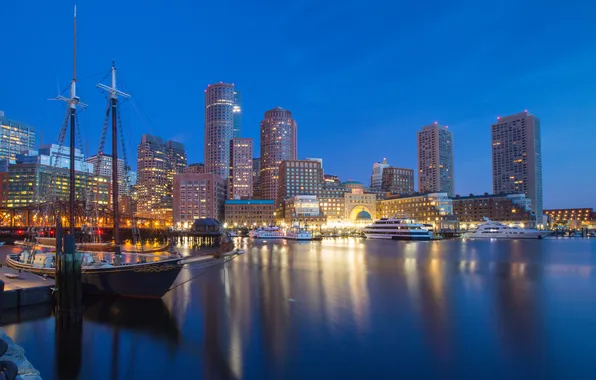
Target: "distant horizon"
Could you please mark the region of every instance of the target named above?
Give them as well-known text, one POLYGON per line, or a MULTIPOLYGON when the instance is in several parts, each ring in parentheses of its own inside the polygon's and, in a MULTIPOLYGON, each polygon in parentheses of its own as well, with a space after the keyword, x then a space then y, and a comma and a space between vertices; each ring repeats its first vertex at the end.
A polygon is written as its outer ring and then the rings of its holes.
MULTIPOLYGON (((106 32, 104 18, 97 16, 108 13, 104 4, 78 4, 78 93, 89 107, 80 114, 81 136, 91 155, 97 150, 105 108, 104 95, 94 86, 108 71, 115 58, 119 87, 135 96, 123 104, 122 117, 127 150, 132 158, 143 132, 184 143, 190 163, 203 162, 204 90, 211 83, 234 83, 243 95, 241 137, 254 138, 254 157, 260 157, 259 125, 265 111, 278 106, 290 110, 298 124, 298 157, 322 157, 326 173, 368 184, 373 163, 386 158, 391 165, 417 170, 416 131, 437 121, 454 132, 455 194, 492 193, 490 126, 498 117, 528 111, 541 119, 543 170, 544 209, 596 207, 596 177, 589 175, 596 116, 596 78, 591 74, 596 64, 596 50, 587 42, 596 37, 596 28, 589 16, 594 4, 567 3, 565 9, 533 0, 481 4, 469 1, 459 4, 388 3, 375 0, 365 3, 339 1, 278 4, 273 8, 264 3, 248 4, 235 0, 225 4, 182 1, 176 9, 135 1, 120 4, 111 17, 119 27, 114 36, 106 32), (226 14, 227 27, 214 14, 226 14), (556 16, 557 24, 546 22, 556 16)), ((7 37, 2 48, 8 55, 1 72, 4 91, 0 92, 0 107, 6 117, 34 126, 45 143, 55 142, 64 116, 62 107, 48 100, 72 78, 72 4, 52 4, 37 0, 32 3, 9 2, 0 5, 7 37)))

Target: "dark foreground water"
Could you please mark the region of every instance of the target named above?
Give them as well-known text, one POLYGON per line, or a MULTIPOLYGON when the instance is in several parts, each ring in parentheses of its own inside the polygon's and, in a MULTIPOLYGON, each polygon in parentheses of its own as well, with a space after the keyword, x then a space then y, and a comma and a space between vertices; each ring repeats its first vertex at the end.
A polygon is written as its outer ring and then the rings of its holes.
MULTIPOLYGON (((74 353, 72 366, 80 369, 80 379, 204 379, 413 378, 527 379, 532 378, 596 379, 596 239, 571 239, 532 241, 472 241, 402 242, 342 239, 308 243, 285 242, 256 242, 245 239, 240 243, 248 252, 225 267, 216 267, 167 294, 162 303, 112 299, 95 302, 86 309, 79 364, 74 353)), ((29 360, 40 370, 44 379, 57 378, 55 320, 38 308, 22 314, 20 318, 34 318, 37 312, 39 319, 5 325, 5 331, 24 347, 29 360)), ((185 268, 178 279, 178 283, 198 275, 202 271, 185 268)))

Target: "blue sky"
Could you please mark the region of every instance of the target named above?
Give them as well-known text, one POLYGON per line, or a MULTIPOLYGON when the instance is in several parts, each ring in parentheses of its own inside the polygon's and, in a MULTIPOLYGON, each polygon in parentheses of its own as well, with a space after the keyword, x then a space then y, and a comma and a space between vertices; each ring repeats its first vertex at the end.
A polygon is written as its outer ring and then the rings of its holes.
MULTIPOLYGON (((490 124, 499 116, 529 110, 541 119, 545 208, 596 206, 593 148, 596 135, 596 25, 593 21, 596 6, 585 1, 550 2, 527 0, 489 2, 468 0, 411 2, 395 1, 229 1, 225 2, 180 0, 171 2, 130 0, 126 1, 78 1, 79 93, 89 107, 80 117, 82 139, 96 152, 106 103, 94 84, 108 72, 111 60, 115 58, 122 86, 134 96, 137 109, 131 103, 121 107, 129 157, 136 158, 136 146, 143 132, 185 142, 190 162, 203 162, 203 121, 204 89, 210 82, 233 82, 243 93, 243 137, 253 137, 258 147, 259 124, 264 112, 278 105, 293 112, 299 128, 298 156, 323 157, 325 172, 368 183, 373 162, 385 158, 395 166, 416 168, 416 130, 437 120, 454 131, 456 194, 491 192, 490 124)), ((72 75, 72 2, 1 1, 0 109, 9 117, 36 126, 47 143, 56 141, 64 110, 59 104, 47 100, 67 85, 72 75)))

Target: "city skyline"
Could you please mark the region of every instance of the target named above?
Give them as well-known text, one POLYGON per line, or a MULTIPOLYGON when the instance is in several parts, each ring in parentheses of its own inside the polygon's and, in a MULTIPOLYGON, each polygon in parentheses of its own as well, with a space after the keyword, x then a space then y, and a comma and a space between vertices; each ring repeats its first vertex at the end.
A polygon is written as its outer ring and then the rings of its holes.
MULTIPOLYGON (((549 6, 540 5, 541 16, 555 15, 560 19, 576 13, 580 18, 572 26, 564 23, 545 28, 538 17, 518 26, 513 19, 506 21, 518 29, 499 36, 487 26, 476 40, 464 33, 476 24, 501 22, 514 3, 492 4, 492 8, 473 4, 467 12, 474 24, 457 27, 440 37, 436 28, 428 32, 416 26, 417 40, 424 41, 433 56, 442 56, 444 64, 436 67, 424 64, 430 53, 415 49, 398 37, 421 20, 417 17, 410 21, 400 16, 397 28, 369 49, 365 42, 379 33, 378 27, 367 30, 361 40, 346 28, 341 28, 354 43, 350 52, 341 43, 326 54, 316 46, 308 48, 311 36, 297 36, 281 25, 268 26, 287 38, 288 46, 279 51, 283 58, 274 65, 266 63, 275 52, 265 52, 263 58, 249 52, 251 38, 260 36, 257 31, 251 31, 234 43, 253 63, 244 68, 238 64, 198 62, 194 55, 186 64, 179 57, 190 53, 180 49, 187 40, 177 41, 170 47, 160 46, 158 58, 149 41, 165 42, 177 34, 190 34, 201 42, 209 38, 209 20, 197 22, 198 6, 188 4, 183 20, 170 31, 160 28, 151 32, 152 22, 139 21, 121 31, 124 36, 149 31, 134 52, 129 51, 126 38, 110 47, 99 21, 90 16, 102 11, 98 5, 86 4, 79 9, 79 88, 82 99, 91 106, 79 118, 92 152, 101 132, 93 133, 95 126, 101 123, 104 103, 92 87, 100 78, 83 79, 97 72, 108 71, 111 59, 115 58, 120 68, 122 85, 132 93, 145 120, 141 121, 134 107, 122 107, 128 150, 133 151, 141 133, 151 133, 186 144, 190 163, 203 161, 202 141, 194 139, 202 126, 202 90, 207 84, 222 81, 236 84, 242 91, 242 136, 255 139, 255 152, 259 150, 258 123, 264 111, 278 105, 292 111, 301 128, 300 155, 320 157, 325 160, 327 173, 368 183, 371 163, 385 158, 397 167, 416 168, 416 130, 432 121, 448 125, 455 135, 456 194, 491 192, 492 186, 490 144, 490 127, 498 116, 514 114, 527 109, 541 118, 544 197, 544 208, 595 206, 595 180, 585 175, 585 160, 595 133, 590 121, 596 114, 590 107, 596 100, 590 90, 596 83, 589 73, 596 61, 592 48, 570 38, 580 31, 588 40, 596 31, 572 3, 562 14, 549 6), (522 63, 493 52, 522 49, 530 59, 522 63), (200 90, 190 94, 184 90, 181 96, 164 96, 160 94, 176 93, 182 84, 200 90), (355 96, 361 91, 378 91, 383 101, 355 96), (565 172, 568 177, 564 188, 558 172, 565 172), (460 42, 444 47, 440 44, 455 38, 460 42), (308 139, 316 132, 321 134, 320 139, 308 139), (489 45, 479 44, 485 38, 489 38, 489 45), (419 70, 409 71, 418 65, 424 66, 419 70), (158 76, 172 76, 166 81, 158 76)), ((0 107, 8 117, 35 127, 44 143, 55 142, 63 115, 62 108, 45 99, 56 95, 56 76, 63 88, 69 79, 70 41, 70 5, 57 6, 40 3, 40 13, 51 17, 30 14, 24 4, 2 4, 2 13, 10 15, 5 30, 24 33, 7 41, 6 48, 22 58, 21 62, 6 62, 6 71, 13 73, 2 82, 10 90, 0 95, 0 107), (51 55, 53 59, 42 63, 29 54, 51 55), (43 29, 55 30, 51 38, 40 38, 43 29), (25 18, 37 27, 27 29, 19 25, 25 18)), ((338 26, 336 20, 326 27, 299 5, 287 5, 298 13, 306 26, 316 25, 323 41, 337 41, 332 28, 338 26)), ((340 7, 348 20, 358 21, 374 10, 361 9, 355 4, 324 4, 320 12, 329 15, 334 7, 340 7)), ((443 21, 443 26, 457 25, 456 5, 438 4, 428 18, 443 21)), ((210 48, 239 36, 225 33, 207 44, 210 48)), ((125 4, 116 17, 125 20, 135 8, 134 4, 125 4)), ((149 6, 143 11, 150 20, 160 12, 149 6)), ((167 19, 175 17, 167 8, 160 15, 167 19)), ((241 12, 233 11, 230 18, 237 19, 241 12)), ((259 17, 258 5, 251 15, 259 17)), ((265 35, 254 42, 265 42, 265 35)))

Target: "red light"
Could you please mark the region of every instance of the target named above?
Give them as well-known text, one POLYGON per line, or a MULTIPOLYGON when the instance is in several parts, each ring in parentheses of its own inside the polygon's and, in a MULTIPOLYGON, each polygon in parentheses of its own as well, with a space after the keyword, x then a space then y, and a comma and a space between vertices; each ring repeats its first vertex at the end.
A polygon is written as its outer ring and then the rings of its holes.
POLYGON ((98 234, 100 234, 101 236, 102 232, 101 230, 100 230, 98 230, 98 234))
POLYGON ((50 230, 50 234, 53 235, 54 235, 54 230, 50 230))
POLYGON ((18 230, 18 234, 21 235, 23 234, 23 230, 18 230))

